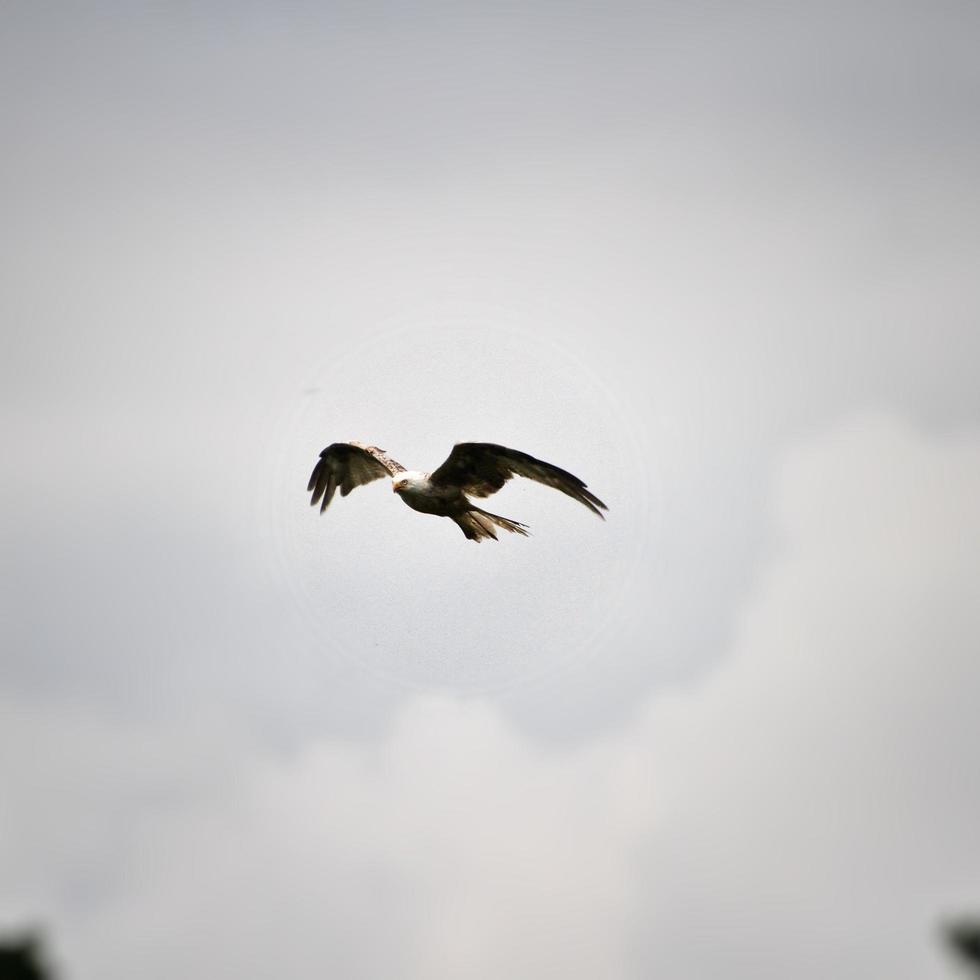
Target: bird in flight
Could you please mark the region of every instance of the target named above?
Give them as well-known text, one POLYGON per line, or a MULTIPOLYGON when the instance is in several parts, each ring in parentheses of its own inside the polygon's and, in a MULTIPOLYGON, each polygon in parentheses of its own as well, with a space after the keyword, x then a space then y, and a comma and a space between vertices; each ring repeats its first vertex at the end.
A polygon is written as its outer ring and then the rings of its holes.
POLYGON ((602 519, 606 505, 588 490, 584 482, 567 471, 522 452, 491 443, 458 443, 447 458, 433 473, 407 470, 382 449, 355 441, 330 444, 322 451, 310 477, 308 491, 312 492, 311 505, 319 503, 321 513, 327 508, 339 486, 341 496, 347 496, 354 488, 389 475, 392 479, 392 490, 412 509, 422 513, 451 518, 459 527, 467 539, 479 542, 486 538, 497 539, 495 528, 527 536, 527 525, 488 512, 475 505, 467 496, 486 497, 499 490, 515 475, 531 479, 561 491, 579 502, 602 519))

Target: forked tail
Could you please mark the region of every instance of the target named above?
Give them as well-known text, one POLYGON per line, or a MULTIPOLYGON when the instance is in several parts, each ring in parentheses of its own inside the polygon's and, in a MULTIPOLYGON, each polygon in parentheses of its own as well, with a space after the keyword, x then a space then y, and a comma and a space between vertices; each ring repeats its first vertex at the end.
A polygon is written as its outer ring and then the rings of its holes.
POLYGON ((475 507, 460 515, 454 515, 453 519, 460 527, 467 539, 478 542, 487 538, 497 539, 494 526, 528 537, 529 532, 524 524, 485 511, 475 507))

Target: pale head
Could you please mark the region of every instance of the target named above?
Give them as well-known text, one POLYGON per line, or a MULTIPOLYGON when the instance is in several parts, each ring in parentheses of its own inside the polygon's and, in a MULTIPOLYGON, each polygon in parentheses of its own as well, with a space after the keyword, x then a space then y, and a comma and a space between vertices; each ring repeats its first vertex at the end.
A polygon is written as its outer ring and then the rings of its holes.
POLYGON ((424 490, 428 482, 425 474, 417 471, 408 471, 399 473, 393 480, 392 485, 393 492, 398 493, 414 490, 424 490))

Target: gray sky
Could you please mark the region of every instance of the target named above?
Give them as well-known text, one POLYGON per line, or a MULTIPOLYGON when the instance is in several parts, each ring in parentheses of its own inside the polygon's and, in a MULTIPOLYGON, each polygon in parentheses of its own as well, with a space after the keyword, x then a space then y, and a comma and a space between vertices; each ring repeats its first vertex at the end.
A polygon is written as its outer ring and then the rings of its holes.
POLYGON ((953 975, 934 937, 941 917, 980 909, 980 728, 973 693, 980 682, 980 389, 978 9, 972 3, 399 5, 395 4, 7 5, 0 34, 3 205, 0 394, 6 460, 2 494, 0 927, 43 923, 68 980, 174 976, 410 978, 938 978, 953 975), (490 508, 531 525, 533 537, 472 546, 452 524, 409 512, 382 483, 359 490, 318 517, 303 492, 316 453, 331 440, 375 441, 410 468, 433 469, 459 439, 501 441, 573 470, 611 506, 606 524, 543 486, 512 482, 490 508))

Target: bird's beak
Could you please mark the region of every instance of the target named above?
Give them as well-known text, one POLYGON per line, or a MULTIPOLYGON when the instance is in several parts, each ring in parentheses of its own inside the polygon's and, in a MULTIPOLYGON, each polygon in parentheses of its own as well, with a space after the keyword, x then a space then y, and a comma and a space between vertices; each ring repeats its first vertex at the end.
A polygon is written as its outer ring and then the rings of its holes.
POLYGON ((394 484, 392 486, 392 492, 397 494, 398 490, 398 486, 394 484))

